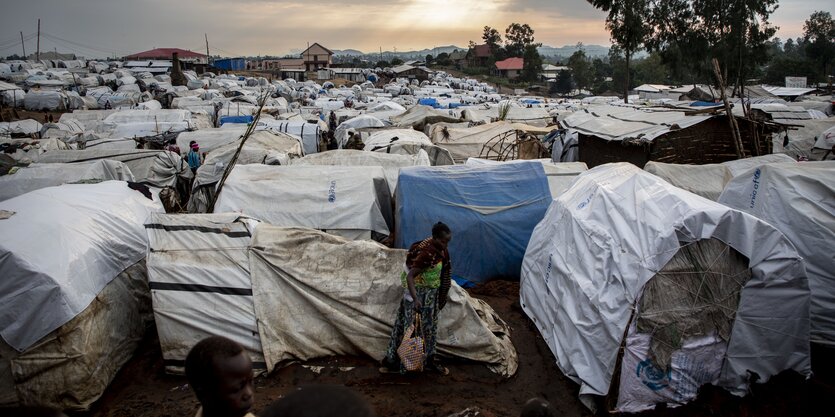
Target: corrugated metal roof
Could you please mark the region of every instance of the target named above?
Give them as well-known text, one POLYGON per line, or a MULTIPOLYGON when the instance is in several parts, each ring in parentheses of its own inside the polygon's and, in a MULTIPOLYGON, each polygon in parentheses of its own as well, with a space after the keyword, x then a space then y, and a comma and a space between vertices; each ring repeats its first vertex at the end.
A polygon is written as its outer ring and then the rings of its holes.
POLYGON ((523 58, 515 57, 511 58, 508 58, 502 61, 495 62, 495 65, 498 70, 522 70, 524 66, 524 62, 523 58))

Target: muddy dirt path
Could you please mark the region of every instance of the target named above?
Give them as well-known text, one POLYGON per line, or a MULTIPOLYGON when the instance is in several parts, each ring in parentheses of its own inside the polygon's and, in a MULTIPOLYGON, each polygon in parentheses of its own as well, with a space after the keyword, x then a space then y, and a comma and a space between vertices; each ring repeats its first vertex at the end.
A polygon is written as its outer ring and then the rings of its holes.
MULTIPOLYGON (((512 328, 511 336, 519 355, 519 371, 513 378, 503 379, 480 364, 461 362, 446 362, 451 372, 450 376, 424 375, 411 376, 379 375, 376 363, 369 359, 348 357, 328 358, 288 366, 256 380, 256 401, 253 412, 258 413, 269 404, 297 387, 315 384, 333 384, 349 386, 363 395, 381 416, 446 416, 469 409, 484 417, 517 416, 524 402, 533 397, 543 397, 555 405, 561 417, 592 416, 577 399, 578 386, 561 374, 544 342, 518 305, 518 282, 494 281, 480 288, 470 290, 471 294, 488 302, 512 328)), ((102 397, 84 417, 178 417, 194 415, 198 405, 183 377, 165 374, 158 343, 155 337, 148 337, 135 356, 123 369, 102 397)), ((774 378, 770 383, 756 387, 752 394, 745 398, 734 397, 719 389, 704 388, 698 401, 681 408, 655 410, 640 415, 656 417, 680 416, 794 416, 819 415, 827 398, 835 398, 835 386, 829 381, 816 378, 806 382, 800 375, 788 373, 774 378)))

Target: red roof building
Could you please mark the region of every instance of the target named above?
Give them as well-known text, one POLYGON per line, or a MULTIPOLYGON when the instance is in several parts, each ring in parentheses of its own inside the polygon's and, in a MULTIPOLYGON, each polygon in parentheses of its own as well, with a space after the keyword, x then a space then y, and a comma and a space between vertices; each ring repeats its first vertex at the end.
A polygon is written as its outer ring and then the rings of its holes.
POLYGON ((524 66, 524 59, 517 57, 512 57, 495 63, 496 69, 497 74, 501 76, 506 78, 513 79, 517 78, 520 74, 524 66))
POLYGON ((132 60, 171 60, 173 53, 177 53, 179 59, 183 61, 200 62, 205 63, 208 57, 204 54, 178 48, 158 48, 130 55, 125 57, 125 59, 132 60))
POLYGON ((473 49, 474 49, 474 57, 478 58, 489 57, 491 56, 491 53, 489 45, 485 44, 480 44, 482 45, 475 45, 473 49))

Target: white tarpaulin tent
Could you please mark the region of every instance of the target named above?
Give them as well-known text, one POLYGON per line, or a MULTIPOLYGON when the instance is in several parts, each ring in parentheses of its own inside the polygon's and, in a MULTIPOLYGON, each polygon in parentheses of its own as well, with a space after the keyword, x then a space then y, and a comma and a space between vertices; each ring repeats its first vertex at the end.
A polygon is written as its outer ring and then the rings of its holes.
POLYGON ((178 135, 176 142, 182 153, 185 154, 190 151, 189 144, 193 140, 199 145, 201 153, 206 152, 210 152, 223 146, 237 141, 246 132, 246 126, 233 128, 222 128, 204 129, 193 131, 183 132, 178 135))
POLYGON ((718 202, 749 213, 768 222, 783 232, 792 242, 804 260, 811 291, 811 341, 835 347, 835 261, 835 253, 831 250, 835 237, 835 161, 821 162, 785 163, 761 165, 736 176, 727 185, 718 202))
POLYGON ((0 202, 38 189, 70 183, 77 182, 114 180, 125 181, 135 181, 129 168, 121 162, 109 160, 98 160, 85 163, 65 164, 35 164, 20 168, 12 174, 0 176, 0 202))
MULTIPOLYGON (((254 305, 265 358, 270 369, 277 364, 292 360, 304 360, 333 355, 367 355, 376 360, 381 360, 387 347, 403 291, 399 278, 405 261, 406 250, 390 249, 370 241, 351 241, 309 229, 283 228, 262 224, 256 229, 250 253, 250 264, 254 305)), ((439 354, 487 363, 492 371, 507 377, 514 375, 518 365, 516 351, 510 339, 509 328, 485 302, 471 297, 453 281, 446 307, 439 312, 437 341, 439 354)))
POLYGON ((536 127, 518 123, 511 123, 503 121, 498 122, 463 128, 454 128, 443 126, 433 126, 430 139, 435 144, 449 150, 455 161, 464 161, 468 158, 478 158, 484 151, 486 154, 485 146, 497 150, 499 141, 505 139, 513 141, 518 137, 525 133, 536 135, 546 135, 553 129, 536 127))
MULTIPOLYGON (((319 143, 322 132, 322 128, 319 124, 309 123, 303 120, 277 120, 259 119, 257 126, 258 129, 269 129, 299 137, 302 140, 304 153, 307 154, 312 154, 319 151, 319 143)), ((232 124, 226 124, 229 126, 235 126, 232 124)))
POLYGON ((105 159, 123 162, 130 170, 137 182, 141 182, 156 187, 176 187, 179 180, 192 178, 193 174, 181 156, 169 151, 157 150, 109 150, 104 149, 100 150, 80 150, 49 151, 38 156, 35 162, 42 163, 65 163, 86 162, 105 159))
POLYGON ((384 236, 389 235, 392 223, 391 198, 383 170, 379 167, 300 166, 236 165, 227 179, 219 196, 214 213, 241 213, 275 225, 289 227, 307 227, 322 230, 352 238, 372 238, 372 232, 384 236))
POLYGON ((683 164, 672 164, 650 161, 644 166, 644 170, 657 176, 678 187, 716 202, 725 186, 734 176, 755 166, 764 164, 786 162, 793 163, 794 159, 784 154, 771 154, 761 156, 729 161, 718 164, 691 165, 683 164))
MULTIPOLYGON (((607 395, 614 376, 622 342, 633 316, 633 309, 646 295, 644 288, 686 247, 714 238, 745 257, 751 278, 744 283, 725 278, 725 283, 737 283, 738 307, 728 309, 730 323, 726 339, 710 333, 680 340, 679 348, 673 351, 672 370, 658 367, 647 355, 645 334, 629 330, 618 392, 618 410, 631 412, 654 407, 655 402, 679 404, 695 398, 697 387, 708 382, 740 395, 747 392, 749 371, 757 373, 762 382, 788 368, 809 376, 809 289, 803 262, 788 239, 775 228, 755 217, 681 190, 628 163, 602 165, 580 175, 566 193, 554 200, 544 218, 534 231, 521 268, 521 307, 532 318, 566 376, 579 383, 581 400, 592 408, 591 395, 607 395), (707 360, 699 355, 702 344, 711 355, 707 360)), ((676 298, 687 292, 673 286, 669 296, 676 298)), ((678 281, 683 284, 695 272, 685 270, 678 281)), ((707 275, 697 275, 696 286, 707 275)))
POLYGON ((144 260, 148 244, 142 223, 151 213, 163 211, 162 205, 129 188, 126 182, 109 181, 97 184, 83 184, 44 188, 1 202, 0 234, 6 238, 0 244, 0 334, 0 403, 17 403, 47 405, 67 409, 85 409, 100 396, 117 371, 130 357, 143 335, 149 320, 144 260))
POLYGON ((364 114, 359 116, 349 119, 339 124, 335 131, 334 137, 340 148, 344 147, 348 140, 349 135, 348 132, 350 128, 355 130, 367 128, 385 127, 386 125, 383 121, 372 115, 364 114))
POLYGON ((186 356, 191 348, 204 338, 214 335, 223 335, 241 344, 251 356, 255 370, 266 370, 252 299, 248 253, 252 233, 258 222, 236 214, 169 215, 154 213, 145 224, 151 248, 147 258, 148 278, 151 291, 156 326, 166 370, 175 373, 182 373, 186 356))
POLYGON ((40 133, 43 125, 34 119, 25 119, 27 120, 22 120, 10 122, 0 122, 0 136, 5 136, 20 135, 31 136, 40 133))
MULTIPOLYGON (((300 158, 303 154, 300 139, 292 135, 271 131, 254 131, 246 141, 238 156, 235 165, 260 164, 287 164, 291 158, 300 158)), ((198 168, 196 178, 192 185, 192 195, 188 204, 189 211, 193 213, 204 213, 208 211, 210 202, 214 195, 216 186, 231 162, 240 145, 239 139, 210 151, 202 165, 198 168)))
MULTIPOLYGON (((367 355, 378 360, 384 354, 403 290, 400 284, 399 273, 405 260, 405 251, 387 248, 372 242, 347 240, 309 229, 279 228, 234 214, 188 215, 160 215, 152 215, 146 225, 152 250, 147 261, 157 327, 167 371, 179 371, 187 352, 198 342, 209 335, 223 335, 241 343, 250 355, 256 370, 272 370, 293 360, 303 360, 336 355, 367 355), (210 312, 204 308, 207 304, 214 306, 210 312)), ((438 341, 440 354, 484 362, 495 372, 510 377, 517 370, 517 355, 509 336, 509 329, 485 302, 471 298, 453 283, 447 305, 440 313, 438 341)))
POLYGON ((332 150, 303 157, 292 161, 292 165, 346 166, 378 166, 382 168, 386 176, 390 191, 393 197, 401 168, 412 166, 430 166, 428 154, 421 149, 416 155, 402 155, 352 150, 332 150))
POLYGON ((458 122, 462 120, 444 111, 436 110, 431 107, 423 105, 416 105, 408 110, 404 113, 390 118, 393 125, 400 127, 415 128, 413 129, 423 130, 424 126, 428 124, 432 124, 442 122, 458 122))

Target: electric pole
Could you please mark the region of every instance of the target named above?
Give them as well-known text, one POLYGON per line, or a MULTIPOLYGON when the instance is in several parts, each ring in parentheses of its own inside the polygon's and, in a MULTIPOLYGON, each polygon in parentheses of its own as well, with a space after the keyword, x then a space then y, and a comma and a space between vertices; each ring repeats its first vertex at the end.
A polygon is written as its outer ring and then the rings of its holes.
POLYGON ((40 61, 39 56, 40 50, 39 46, 40 42, 40 19, 38 19, 37 34, 37 42, 36 57, 36 61, 40 61))
POLYGON ((20 31, 21 40, 21 44, 23 52, 23 60, 26 60, 25 44, 24 41, 23 33, 24 32, 20 31))
POLYGON ((207 35, 205 32, 204 35, 206 44, 207 60, 206 64, 209 65, 210 61, 209 47, 207 35))

